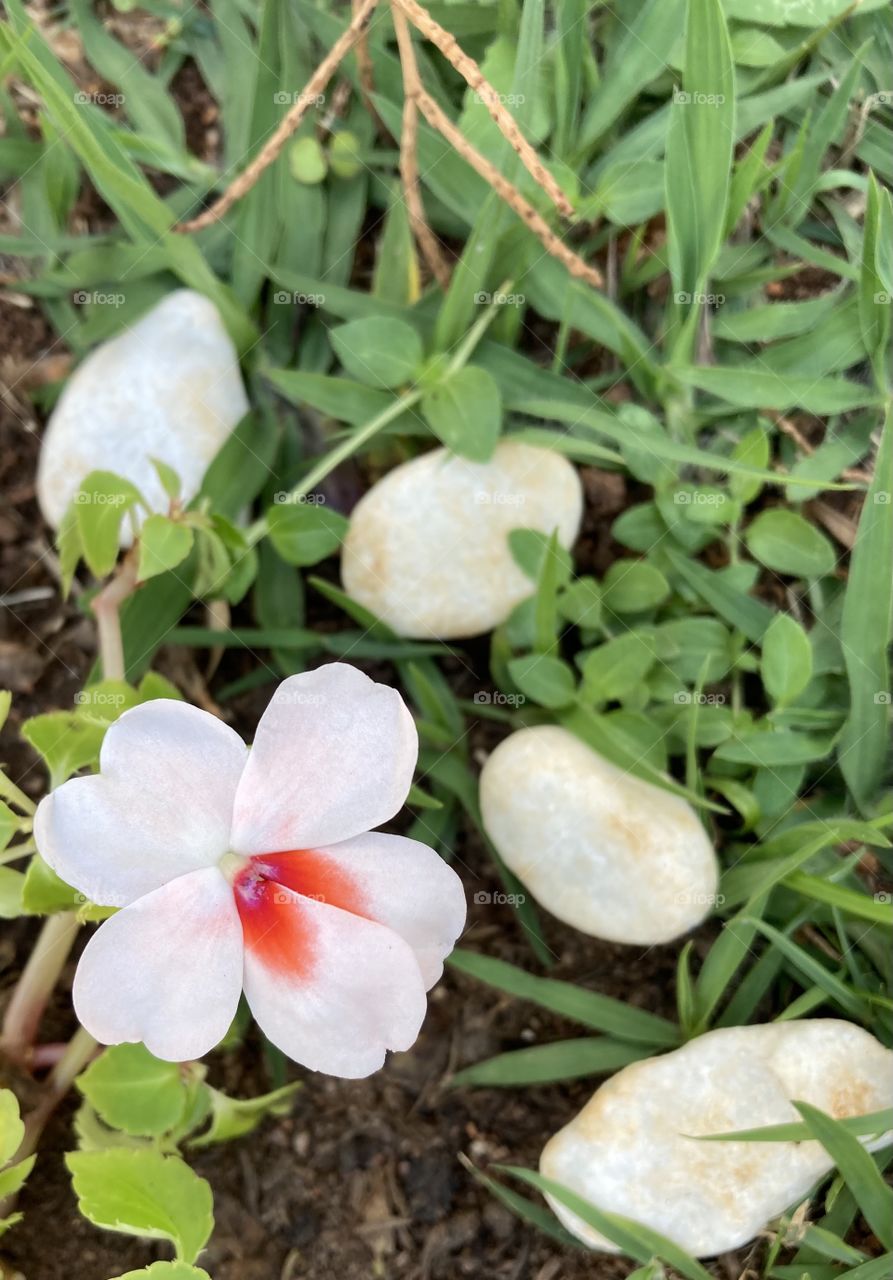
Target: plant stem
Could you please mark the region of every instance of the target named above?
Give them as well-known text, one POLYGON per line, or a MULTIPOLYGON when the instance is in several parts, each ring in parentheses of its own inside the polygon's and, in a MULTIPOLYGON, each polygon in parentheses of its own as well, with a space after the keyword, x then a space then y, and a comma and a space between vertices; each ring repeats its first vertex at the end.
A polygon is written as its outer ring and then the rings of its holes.
POLYGON ((93 599, 92 608, 97 624, 100 659, 104 679, 124 680, 126 676, 124 653, 120 622, 120 605, 133 593, 137 579, 137 563, 134 548, 125 556, 116 573, 93 599))
POLYGON ((6 1011, 0 1036, 0 1048, 12 1060, 27 1065, 30 1051, 43 1012, 67 959, 79 928, 79 923, 74 912, 61 912, 49 916, 44 923, 36 944, 20 977, 6 1011))

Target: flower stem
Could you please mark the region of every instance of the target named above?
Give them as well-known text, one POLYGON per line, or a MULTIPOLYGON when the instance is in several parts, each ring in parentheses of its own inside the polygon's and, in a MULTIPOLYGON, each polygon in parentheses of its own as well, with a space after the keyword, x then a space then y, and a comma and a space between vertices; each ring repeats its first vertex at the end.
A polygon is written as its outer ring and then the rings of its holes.
POLYGON ((47 918, 6 1010, 0 1035, 0 1048, 10 1059, 27 1066, 30 1052, 44 1009, 66 962, 80 925, 74 912, 60 912, 47 918))
MULTIPOLYGON (((98 1042, 81 1026, 74 1035, 57 1062, 46 1083, 46 1091, 39 1105, 24 1118, 25 1134, 14 1159, 18 1161, 25 1159, 36 1151, 40 1138, 53 1113, 66 1094, 75 1079, 89 1062, 98 1047, 98 1042)), ((14 1206, 16 1196, 12 1195, 0 1201, 0 1217, 8 1216, 14 1206)))
POLYGON ((133 592, 137 579, 137 564, 135 555, 132 549, 125 557, 116 573, 93 599, 92 606, 97 626, 101 666, 104 679, 124 680, 126 676, 124 653, 120 622, 120 606, 133 592))

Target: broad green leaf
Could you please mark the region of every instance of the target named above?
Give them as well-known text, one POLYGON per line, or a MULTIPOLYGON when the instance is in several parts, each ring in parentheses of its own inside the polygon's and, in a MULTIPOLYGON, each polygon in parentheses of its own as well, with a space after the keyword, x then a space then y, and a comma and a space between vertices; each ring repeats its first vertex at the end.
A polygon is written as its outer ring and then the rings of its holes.
POLYGON ((542 706, 552 709, 559 709, 570 704, 575 696, 575 676, 569 665, 559 658, 545 654, 530 654, 510 661, 508 665, 509 674, 522 693, 542 706))
POLYGON ((104 577, 113 569, 118 556, 120 527, 125 517, 142 499, 136 487, 126 480, 109 472, 93 471, 85 478, 74 501, 83 556, 92 573, 98 578, 104 577))
POLYGON ((81 1213, 97 1226, 131 1235, 168 1240, 174 1245, 179 1260, 192 1264, 205 1246, 213 1228, 212 1195, 209 1185, 176 1156, 164 1156, 154 1150, 116 1150, 68 1153, 65 1157, 81 1213))
POLYGON ((611 639, 588 652, 582 663, 583 684, 582 695, 583 700, 606 701, 622 698, 640 684, 655 661, 654 647, 649 637, 633 632, 627 632, 611 639))
POLYGON ((25 1128, 21 1120, 18 1101, 10 1089, 4 1088, 0 1090, 0 1166, 7 1164, 17 1152, 24 1137, 25 1128))
POLYGON ((136 1271, 130 1271, 118 1277, 117 1280, 212 1280, 207 1272, 200 1268, 192 1266, 180 1261, 158 1261, 146 1268, 136 1271))
POLYGON ((156 1059, 142 1044, 121 1044, 106 1049, 77 1079, 77 1087, 104 1122, 133 1136, 155 1136, 163 1134, 174 1128, 182 1116, 186 1104, 187 1088, 179 1064, 156 1059))
POLYGON ((342 515, 323 504, 297 503, 278 503, 267 510, 267 519, 270 538, 278 554, 290 564, 306 566, 316 564, 337 550, 347 530, 348 522, 342 515))
POLYGON ((42 757, 49 771, 52 786, 56 787, 81 768, 96 763, 106 725, 87 719, 75 712, 54 711, 42 714, 25 721, 22 727, 22 736, 42 757))
POLYGON ((454 452, 478 462, 487 462, 494 451, 501 428, 502 408, 499 388, 491 375, 481 368, 469 365, 448 376, 425 393, 421 402, 421 410, 430 428, 441 442, 454 452))
POLYGON ((761 663, 761 675, 765 688, 776 705, 783 705, 794 700, 808 685, 812 674, 812 648, 808 635, 801 625, 788 614, 779 613, 768 629, 763 640, 761 663))
POLYGON ((759 513, 745 531, 744 539, 748 549, 755 559, 774 572, 807 578, 818 578, 833 572, 837 559, 833 545, 825 534, 797 513, 785 508, 773 508, 759 513))
POLYGON ((350 321, 332 330, 330 336, 333 347, 347 373, 367 386, 386 389, 397 387, 413 380, 420 371, 423 355, 422 343, 415 329, 409 323, 384 316, 350 321))
POLYGON ((141 526, 139 536, 138 580, 144 581, 166 571, 174 569, 186 559, 191 550, 193 542, 193 531, 186 525, 159 514, 148 516, 141 526))
POLYGON ((616 614, 636 613, 652 609, 664 601, 670 593, 670 587, 661 571, 648 562, 621 558, 612 564, 605 575, 602 585, 602 598, 605 609, 616 614))

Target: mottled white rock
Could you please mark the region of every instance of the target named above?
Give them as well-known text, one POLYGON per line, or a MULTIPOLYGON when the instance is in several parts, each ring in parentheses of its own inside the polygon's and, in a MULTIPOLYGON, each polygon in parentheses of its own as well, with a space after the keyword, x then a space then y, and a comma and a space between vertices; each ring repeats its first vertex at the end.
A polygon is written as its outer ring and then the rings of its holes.
POLYGON ((715 904, 719 870, 714 850, 694 810, 684 799, 622 771, 566 729, 547 725, 520 730, 503 740, 486 761, 480 779, 480 801, 485 829, 502 857, 536 899, 559 919, 591 935, 617 942, 650 945, 671 941, 699 923, 715 904))
POLYGON ((406 637, 451 639, 477 635, 498 626, 534 588, 511 556, 506 537, 515 528, 533 528, 549 534, 556 528, 561 545, 569 549, 577 536, 582 513, 582 488, 575 468, 557 452, 520 443, 502 442, 488 463, 476 463, 439 448, 396 468, 370 489, 354 510, 342 553, 342 582, 349 595, 375 613, 397 633, 406 637))
MULTIPOLYGON (((877 1111, 893 1104, 893 1054, 865 1030, 843 1020, 819 1019, 714 1030, 665 1055, 629 1065, 600 1087, 580 1113, 550 1140, 541 1156, 540 1171, 603 1210, 624 1215, 660 1232, 696 1256, 707 1257, 744 1245, 774 1219, 803 1200, 814 1182, 833 1166, 819 1143, 696 1142, 691 1137, 801 1121, 790 1100, 805 1101, 838 1119, 877 1111)), ((597 1250, 617 1251, 606 1239, 550 1196, 554 1212, 575 1235, 597 1250)))
POLYGON ((248 408, 236 351, 212 302, 192 290, 175 290, 121 334, 99 345, 73 373, 50 418, 44 434, 37 476, 37 496, 47 522, 56 527, 85 477, 93 470, 109 470, 134 482, 153 510, 166 511, 169 502, 150 460, 154 456, 174 468, 181 480, 183 498, 189 500, 198 490, 207 467, 248 408))

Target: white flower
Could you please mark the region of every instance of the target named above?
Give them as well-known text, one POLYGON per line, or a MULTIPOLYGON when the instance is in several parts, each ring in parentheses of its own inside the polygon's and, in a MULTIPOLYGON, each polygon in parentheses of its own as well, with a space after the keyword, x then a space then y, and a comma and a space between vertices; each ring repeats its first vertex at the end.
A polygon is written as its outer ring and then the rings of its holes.
POLYGON ((142 1041, 156 1057, 177 1062, 204 1055, 222 1039, 234 1017, 242 988, 260 1029, 288 1055, 311 1069, 356 1079, 380 1068, 387 1049, 407 1050, 415 1041, 426 1011, 426 997, 464 924, 466 907, 460 880, 433 850, 414 840, 370 831, 400 810, 410 787, 418 749, 415 723, 398 693, 345 664, 333 663, 283 681, 264 713, 250 752, 235 731, 204 711, 174 700, 153 700, 127 712, 109 728, 102 747, 99 774, 71 779, 41 802, 34 823, 38 849, 57 874, 96 903, 123 908, 102 924, 83 952, 74 981, 74 1005, 82 1024, 103 1044, 142 1041))

